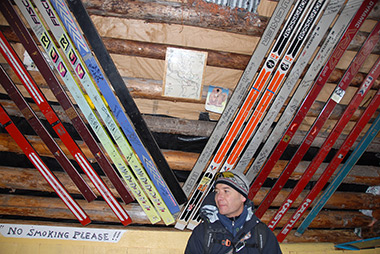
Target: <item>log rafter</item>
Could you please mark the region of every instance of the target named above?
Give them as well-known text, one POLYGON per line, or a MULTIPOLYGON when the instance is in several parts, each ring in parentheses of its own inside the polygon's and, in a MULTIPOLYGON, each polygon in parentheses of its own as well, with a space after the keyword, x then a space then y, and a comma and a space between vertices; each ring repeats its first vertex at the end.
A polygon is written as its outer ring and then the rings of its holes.
MULTIPOLYGON (((380 185, 380 168, 375 166, 370 166, 356 165, 351 172, 349 176, 345 179, 345 183, 366 185, 373 186, 380 185)), ((199 154, 172 150, 163 150, 163 153, 171 168, 175 170, 187 172, 191 170, 196 161, 199 154)), ((0 134, 0 152, 8 152, 12 153, 23 154, 22 151, 8 134, 2 133, 4 134, 0 134)), ((32 145, 41 156, 49 157, 53 158, 53 157, 39 137, 27 135, 27 138, 32 145)), ((276 179, 281 173, 288 161, 284 160, 280 160, 275 166, 269 176, 269 178, 276 179)), ((310 162, 302 161, 291 176, 290 180, 298 180, 302 175, 310 162)), ((91 153, 85 144, 81 141, 76 141, 90 162, 96 163, 95 157, 91 153)), ((329 163, 323 163, 311 180, 316 181, 329 163)), ((56 141, 61 147, 63 151, 71 160, 72 158, 60 140, 56 139, 56 141)))

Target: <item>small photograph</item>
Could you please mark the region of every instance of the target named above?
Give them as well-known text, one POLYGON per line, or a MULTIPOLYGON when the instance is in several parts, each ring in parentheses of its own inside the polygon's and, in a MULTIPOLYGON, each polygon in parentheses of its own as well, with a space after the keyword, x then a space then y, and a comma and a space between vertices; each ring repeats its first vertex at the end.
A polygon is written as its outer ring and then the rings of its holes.
POLYGON ((217 87, 213 86, 209 86, 208 92, 207 95, 205 109, 212 112, 221 114, 226 106, 229 90, 226 88, 217 87))

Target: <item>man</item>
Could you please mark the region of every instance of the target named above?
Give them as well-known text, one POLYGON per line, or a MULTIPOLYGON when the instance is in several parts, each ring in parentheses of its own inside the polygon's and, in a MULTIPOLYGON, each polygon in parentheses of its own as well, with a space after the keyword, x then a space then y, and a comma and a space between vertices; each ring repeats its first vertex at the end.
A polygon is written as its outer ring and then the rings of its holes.
POLYGON ((210 193, 203 203, 200 212, 203 222, 196 227, 189 239, 185 252, 187 254, 210 253, 253 253, 282 254, 277 240, 272 231, 255 216, 253 204, 248 198, 249 184, 243 173, 233 170, 216 174, 216 179, 214 192, 210 193))

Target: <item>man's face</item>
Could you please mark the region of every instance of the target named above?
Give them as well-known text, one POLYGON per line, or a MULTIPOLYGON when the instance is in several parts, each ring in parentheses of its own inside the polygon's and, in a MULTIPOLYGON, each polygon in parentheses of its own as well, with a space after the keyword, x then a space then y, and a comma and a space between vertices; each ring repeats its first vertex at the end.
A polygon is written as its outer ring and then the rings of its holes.
POLYGON ((242 212, 244 207, 244 203, 246 200, 246 198, 234 189, 226 184, 218 183, 215 188, 215 201, 217 206, 219 210, 219 213, 228 217, 232 217, 239 216, 242 212))

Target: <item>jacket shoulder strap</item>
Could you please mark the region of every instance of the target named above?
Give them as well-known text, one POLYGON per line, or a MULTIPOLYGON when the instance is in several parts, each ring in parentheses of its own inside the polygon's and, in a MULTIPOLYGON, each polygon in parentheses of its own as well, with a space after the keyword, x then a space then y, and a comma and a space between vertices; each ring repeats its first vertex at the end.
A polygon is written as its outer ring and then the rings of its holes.
POLYGON ((207 254, 211 251, 213 243, 217 242, 215 238, 215 235, 218 233, 225 234, 227 231, 223 228, 213 228, 209 222, 205 221, 203 223, 205 235, 204 233, 204 253, 207 254))
MULTIPOLYGON (((259 223, 255 225, 254 230, 255 244, 246 244, 243 238, 250 230, 246 230, 241 236, 239 241, 235 243, 232 243, 233 249, 234 247, 235 252, 239 252, 242 248, 246 247, 251 248, 257 248, 261 254, 267 240, 267 228, 264 223, 260 221, 259 223)), ((226 230, 221 228, 217 229, 211 227, 211 223, 204 221, 203 223, 205 235, 204 233, 204 253, 208 254, 211 250, 214 243, 221 242, 214 238, 217 233, 226 233, 226 230)))
POLYGON ((255 244, 246 244, 244 238, 246 234, 253 228, 245 230, 241 236, 238 242, 234 243, 234 248, 236 252, 239 252, 242 248, 246 247, 251 248, 257 248, 259 251, 261 254, 267 239, 267 230, 266 226, 263 222, 259 221, 259 223, 257 223, 253 229, 253 233, 255 238, 255 244))

